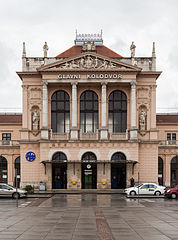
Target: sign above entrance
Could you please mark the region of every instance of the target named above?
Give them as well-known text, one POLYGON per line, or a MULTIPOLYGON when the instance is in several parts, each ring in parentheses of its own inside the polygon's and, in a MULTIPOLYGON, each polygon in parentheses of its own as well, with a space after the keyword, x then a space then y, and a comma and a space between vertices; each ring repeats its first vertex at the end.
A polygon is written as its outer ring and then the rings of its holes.
MULTIPOLYGON (((83 78, 88 79, 122 79, 122 74, 110 74, 112 73, 98 74, 92 73, 90 74, 82 75, 83 78)), ((79 74, 59 74, 58 77, 58 79, 80 79, 81 77, 81 75, 79 74)))
POLYGON ((25 158, 26 156, 26 160, 30 162, 33 162, 36 158, 36 154, 35 153, 30 151, 31 152, 27 152, 25 158))

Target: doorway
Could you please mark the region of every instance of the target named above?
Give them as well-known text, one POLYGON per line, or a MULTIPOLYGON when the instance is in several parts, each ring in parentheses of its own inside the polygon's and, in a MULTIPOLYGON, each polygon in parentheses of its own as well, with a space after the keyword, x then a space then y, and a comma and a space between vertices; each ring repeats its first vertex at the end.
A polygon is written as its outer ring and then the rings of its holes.
POLYGON ((111 159, 111 189, 122 189, 126 188, 126 158, 124 154, 120 152, 118 152, 113 155, 111 159))
POLYGON ((1 156, 0 157, 0 182, 3 183, 7 183, 7 161, 5 157, 1 156))
POLYGON ((55 189, 67 189, 67 159, 65 154, 61 152, 58 152, 54 154, 52 158, 52 188, 55 189))
POLYGON ((174 186, 178 185, 178 156, 174 157, 171 161, 171 187, 176 187, 174 186))
POLYGON ((82 157, 82 189, 96 189, 97 187, 97 170, 96 155, 91 152, 86 152, 82 157))

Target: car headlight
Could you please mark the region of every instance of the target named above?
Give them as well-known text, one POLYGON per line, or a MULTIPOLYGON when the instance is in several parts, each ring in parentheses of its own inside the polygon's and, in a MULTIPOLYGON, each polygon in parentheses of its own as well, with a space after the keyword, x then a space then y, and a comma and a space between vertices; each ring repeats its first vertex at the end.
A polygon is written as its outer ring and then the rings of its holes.
POLYGON ((167 190, 167 193, 171 191, 169 190, 167 190))

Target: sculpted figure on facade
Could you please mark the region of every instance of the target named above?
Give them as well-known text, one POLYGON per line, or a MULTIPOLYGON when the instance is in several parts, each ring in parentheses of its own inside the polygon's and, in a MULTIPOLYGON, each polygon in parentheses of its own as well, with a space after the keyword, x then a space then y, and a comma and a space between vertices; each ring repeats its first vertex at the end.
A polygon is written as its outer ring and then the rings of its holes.
POLYGON ((83 52, 90 51, 96 51, 96 47, 94 43, 94 42, 87 41, 89 42, 84 42, 82 46, 82 50, 83 52))
POLYGON ((134 58, 135 56, 135 50, 136 46, 135 45, 133 41, 130 47, 131 53, 131 57, 134 58))
POLYGON ((40 119, 39 114, 36 108, 32 113, 32 130, 39 130, 39 121, 40 119))
POLYGON ((145 131, 146 129, 146 111, 145 113, 144 109, 142 109, 139 117, 139 123, 140 129, 141 131, 145 131))
POLYGON ((87 59, 85 61, 85 67, 88 68, 92 68, 93 66, 93 61, 91 57, 92 56, 87 56, 87 59))
POLYGON ((47 57, 47 52, 49 49, 46 41, 43 47, 44 55, 44 57, 47 57))
POLYGON ((93 68, 98 69, 96 68, 107 69, 112 69, 117 67, 117 64, 113 63, 112 61, 108 61, 104 59, 100 59, 100 58, 89 55, 88 55, 81 57, 82 58, 71 60, 73 61, 66 62, 61 65, 60 64, 60 68, 65 69, 75 69, 80 68, 89 69, 93 68))

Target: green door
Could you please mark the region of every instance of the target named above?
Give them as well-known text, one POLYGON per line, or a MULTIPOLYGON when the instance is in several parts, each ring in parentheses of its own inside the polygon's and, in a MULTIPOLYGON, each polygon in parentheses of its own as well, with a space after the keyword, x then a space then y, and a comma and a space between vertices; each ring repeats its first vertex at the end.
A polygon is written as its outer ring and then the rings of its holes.
POLYGON ((86 170, 85 168, 84 173, 84 186, 85 184, 84 189, 92 189, 92 170, 86 170))

